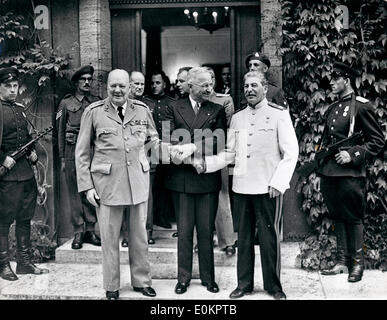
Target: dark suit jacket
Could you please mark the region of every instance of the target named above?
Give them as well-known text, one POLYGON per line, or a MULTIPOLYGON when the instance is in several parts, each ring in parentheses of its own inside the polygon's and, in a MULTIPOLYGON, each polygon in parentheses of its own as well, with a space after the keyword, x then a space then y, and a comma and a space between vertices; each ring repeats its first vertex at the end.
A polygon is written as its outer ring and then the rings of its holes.
MULTIPOLYGON (((197 115, 193 111, 189 97, 173 102, 167 106, 165 121, 169 121, 170 128, 170 132, 163 132, 163 142, 169 141, 173 144, 185 144, 191 142, 197 146, 197 150, 192 157, 201 157, 216 154, 225 148, 227 124, 226 115, 223 106, 207 101, 203 102, 197 115), (181 132, 180 130, 184 129, 190 137, 190 141, 179 142, 177 136, 172 133, 177 129, 181 132), (194 129, 200 129, 205 130, 202 135, 194 135, 194 129)), ((164 184, 167 189, 178 192, 191 193, 206 193, 219 191, 221 187, 221 178, 220 171, 208 174, 197 174, 196 170, 189 164, 177 164, 168 165, 166 177, 164 184)))

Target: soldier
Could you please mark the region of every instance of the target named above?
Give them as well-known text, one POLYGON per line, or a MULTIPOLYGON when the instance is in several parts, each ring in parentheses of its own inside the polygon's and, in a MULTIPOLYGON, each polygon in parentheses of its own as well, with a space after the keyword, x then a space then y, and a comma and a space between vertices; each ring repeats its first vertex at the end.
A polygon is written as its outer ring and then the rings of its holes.
POLYGON ((320 147, 324 147, 350 136, 355 133, 362 131, 364 136, 363 140, 345 148, 331 158, 321 163, 318 172, 321 177, 320 185, 322 194, 330 215, 334 222, 334 230, 337 241, 337 261, 333 269, 326 269, 322 271, 322 275, 334 275, 349 272, 348 282, 359 282, 362 278, 364 267, 363 244, 363 222, 366 205, 366 160, 379 153, 385 144, 385 138, 374 113, 372 105, 367 99, 355 95, 351 83, 361 74, 356 70, 341 62, 334 62, 333 71, 330 83, 334 94, 338 96, 338 100, 331 104, 324 115, 326 123, 320 147))
POLYGON ((264 78, 258 72, 248 72, 244 77, 244 93, 249 105, 233 115, 228 133, 226 150, 217 155, 205 157, 205 162, 199 160, 194 165, 198 172, 212 173, 231 163, 235 163, 234 176, 232 188, 234 192, 234 212, 237 216, 238 243, 237 264, 238 287, 230 293, 230 298, 239 298, 254 290, 254 232, 257 219, 259 232, 262 236, 260 248, 264 287, 266 291, 276 299, 286 299, 280 280, 280 246, 279 231, 281 216, 281 207, 283 194, 287 189, 298 159, 298 144, 289 113, 283 107, 268 101, 265 97, 267 89, 264 78))
POLYGON ((95 209, 87 200, 84 194, 78 193, 76 176, 75 159, 75 148, 79 132, 81 117, 86 107, 100 98, 91 94, 91 86, 93 79, 94 68, 89 64, 78 69, 70 79, 76 86, 76 90, 75 94, 69 94, 64 97, 60 103, 57 115, 58 125, 58 134, 59 156, 61 160, 61 169, 64 170, 68 191, 71 209, 71 219, 74 230, 74 238, 71 247, 74 249, 81 249, 83 243, 89 243, 97 246, 101 245, 100 239, 95 233, 96 214, 95 209))
POLYGON ((230 94, 231 92, 231 68, 229 63, 226 64, 222 66, 220 76, 221 74, 221 81, 220 85, 216 89, 217 92, 225 94, 230 94))
MULTIPOLYGON (((166 94, 167 85, 169 81, 165 73, 161 70, 154 70, 151 75, 151 94, 144 97, 144 103, 148 104, 149 99, 152 104, 153 111, 152 114, 154 119, 159 137, 162 137, 162 124, 165 119, 166 107, 172 102, 176 100, 166 94)), ((170 192, 164 186, 165 173, 168 165, 159 165, 156 167, 154 203, 155 204, 154 211, 153 222, 157 225, 168 229, 172 228, 168 218, 175 216, 170 192)), ((172 236, 176 238, 177 234, 176 232, 172 236)))
MULTIPOLYGON (((245 60, 245 66, 248 71, 253 71, 262 72, 266 76, 269 69, 271 65, 269 58, 267 56, 257 52, 254 52, 247 56, 245 60)), ((288 108, 288 104, 285 98, 284 93, 281 88, 276 85, 275 83, 268 81, 268 86, 266 98, 269 101, 273 102, 286 108, 288 108)))
POLYGON ((15 102, 18 94, 19 85, 18 78, 18 71, 13 68, 4 68, 0 70, 0 164, 6 168, 8 172, 4 176, 0 177, 0 277, 6 280, 13 281, 19 279, 12 270, 9 263, 8 248, 8 237, 10 225, 16 220, 16 240, 17 246, 16 257, 17 263, 16 270, 16 274, 39 274, 48 273, 48 270, 39 268, 31 262, 31 244, 30 240, 31 224, 31 220, 34 216, 37 196, 37 186, 32 165, 36 163, 38 159, 34 149, 29 155, 25 155, 16 162, 10 155, 19 148, 30 141, 31 137, 28 131, 28 121, 24 112, 24 106, 15 102))

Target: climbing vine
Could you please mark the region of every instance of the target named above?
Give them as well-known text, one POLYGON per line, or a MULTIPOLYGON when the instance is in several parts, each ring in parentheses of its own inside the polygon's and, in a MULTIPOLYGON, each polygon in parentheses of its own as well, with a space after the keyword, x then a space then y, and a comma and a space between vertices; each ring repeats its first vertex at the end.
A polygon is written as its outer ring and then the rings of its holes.
MULTIPOLYGON (((296 129, 300 147, 299 164, 314 158, 316 146, 320 140, 324 125, 322 116, 328 106, 335 98, 331 92, 329 83, 333 64, 336 60, 345 62, 360 70, 363 74, 355 80, 357 94, 370 99, 375 108, 376 114, 385 134, 387 130, 386 91, 387 82, 385 78, 386 70, 385 50, 387 38, 384 29, 386 22, 386 2, 376 0, 340 1, 332 0, 311 0, 297 1, 281 1, 283 23, 282 28, 283 42, 280 52, 284 58, 285 89, 291 102, 291 112, 295 119, 296 129), (339 5, 347 5, 349 10, 349 28, 344 29, 342 11, 339 5)), ((332 234, 332 224, 319 189, 319 178, 313 174, 301 182, 298 190, 303 196, 302 207, 312 231, 303 244, 301 250, 301 263, 304 268, 319 269, 332 265, 335 258, 335 239, 332 234)), ((381 154, 367 166, 367 208, 365 220, 365 250, 367 267, 387 269, 387 232, 386 228, 387 210, 387 183, 386 179, 387 165, 385 153, 381 154)))

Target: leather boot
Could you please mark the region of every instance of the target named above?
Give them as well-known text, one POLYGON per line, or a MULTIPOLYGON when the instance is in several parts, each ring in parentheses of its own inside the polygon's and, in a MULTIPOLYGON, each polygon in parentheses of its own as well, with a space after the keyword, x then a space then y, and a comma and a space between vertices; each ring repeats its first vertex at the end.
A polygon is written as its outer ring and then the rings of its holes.
POLYGON ((7 251, 4 251, 0 252, 0 277, 5 280, 12 281, 18 280, 18 278, 14 272, 12 270, 9 262, 8 253, 7 251))
POLYGON ((337 244, 336 259, 336 264, 330 269, 323 269, 320 274, 327 275, 334 275, 344 273, 348 273, 348 262, 349 264, 348 257, 347 246, 346 235, 346 231, 344 223, 336 223, 334 229, 336 237, 337 244))
POLYGON ((31 262, 31 258, 30 241, 29 235, 30 234, 26 235, 16 235, 17 243, 17 248, 16 257, 17 263, 16 270, 16 274, 33 274, 37 275, 46 273, 50 272, 47 269, 39 268, 31 262))
POLYGON ((352 224, 347 225, 347 231, 348 229, 351 251, 351 258, 352 266, 351 266, 348 278, 348 282, 357 282, 361 280, 363 275, 364 267, 364 263, 363 240, 363 225, 361 224, 358 225, 352 224))
POLYGON ((0 277, 4 279, 9 281, 13 281, 18 280, 18 278, 12 270, 10 266, 8 252, 8 234, 7 236, 3 235, 5 236, 0 236, 0 277))

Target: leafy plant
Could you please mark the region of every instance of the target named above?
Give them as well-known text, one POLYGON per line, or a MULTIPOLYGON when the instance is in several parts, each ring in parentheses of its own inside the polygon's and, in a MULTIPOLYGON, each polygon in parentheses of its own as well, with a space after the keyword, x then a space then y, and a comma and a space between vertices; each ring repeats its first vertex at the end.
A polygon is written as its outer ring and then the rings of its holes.
MULTIPOLYGON (((355 3, 332 0, 297 1, 282 1, 283 35, 283 43, 279 51, 284 57, 285 92, 288 92, 300 147, 300 164, 313 159, 324 128, 323 114, 335 98, 331 92, 329 82, 331 78, 332 65, 335 60, 344 61, 362 71, 362 75, 356 79, 356 87, 358 94, 371 100, 384 131, 387 132, 385 103, 386 81, 384 77, 386 69, 385 52, 386 37, 383 27, 386 23, 385 4, 380 1, 366 1, 360 0, 355 3), (338 6, 342 4, 347 4, 351 13, 350 20, 352 22, 349 29, 344 29, 340 19, 341 11, 338 6)), ((298 186, 303 196, 302 210, 307 216, 307 220, 313 232, 305 241, 302 247, 302 265, 307 268, 316 269, 331 265, 334 258, 331 247, 336 245, 331 238, 332 224, 319 189, 319 178, 313 173, 298 186)), ((386 268, 386 226, 380 223, 386 220, 386 184, 386 160, 380 157, 368 166, 367 203, 367 214, 365 220, 365 236, 366 258, 371 261, 367 266, 386 268)))

